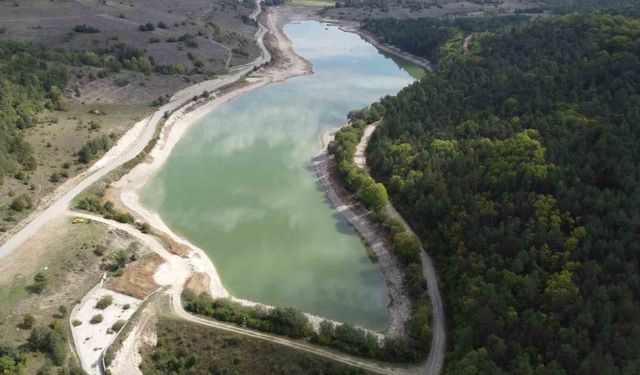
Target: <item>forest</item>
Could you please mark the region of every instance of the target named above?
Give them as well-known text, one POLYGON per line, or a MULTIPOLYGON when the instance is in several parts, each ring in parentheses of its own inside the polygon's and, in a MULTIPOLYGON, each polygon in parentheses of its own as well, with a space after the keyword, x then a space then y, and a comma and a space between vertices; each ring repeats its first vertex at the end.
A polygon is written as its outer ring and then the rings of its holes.
POLYGON ((441 61, 437 71, 401 91, 397 96, 383 98, 384 118, 368 145, 367 156, 373 177, 385 185, 391 200, 421 238, 423 248, 435 257, 447 309, 448 346, 446 374, 640 374, 640 355, 637 350, 640 335, 640 265, 640 20, 597 12, 557 17, 480 36, 468 54, 456 53, 441 61))
POLYGON ((512 27, 529 24, 529 17, 522 15, 500 17, 458 17, 450 21, 445 19, 435 18, 402 19, 392 18, 365 19, 362 24, 363 29, 372 33, 384 42, 398 47, 415 55, 426 58, 432 62, 438 62, 442 55, 446 55, 461 48, 464 36, 478 32, 496 31, 507 26, 512 27))

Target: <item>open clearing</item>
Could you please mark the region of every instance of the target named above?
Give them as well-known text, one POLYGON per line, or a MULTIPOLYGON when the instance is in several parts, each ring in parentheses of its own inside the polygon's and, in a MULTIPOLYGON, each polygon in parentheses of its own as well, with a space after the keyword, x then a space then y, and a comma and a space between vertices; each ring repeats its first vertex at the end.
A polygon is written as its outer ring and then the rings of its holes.
POLYGON ((89 292, 73 310, 70 317, 73 323, 71 328, 78 355, 84 370, 91 369, 91 374, 100 374, 98 363, 103 351, 115 340, 116 329, 111 328, 121 320, 121 324, 130 319, 142 302, 142 300, 112 291, 99 284, 89 292), (105 297, 111 297, 112 301, 106 308, 102 309, 97 306, 98 302, 105 297), (103 317, 96 322, 98 316, 103 317))

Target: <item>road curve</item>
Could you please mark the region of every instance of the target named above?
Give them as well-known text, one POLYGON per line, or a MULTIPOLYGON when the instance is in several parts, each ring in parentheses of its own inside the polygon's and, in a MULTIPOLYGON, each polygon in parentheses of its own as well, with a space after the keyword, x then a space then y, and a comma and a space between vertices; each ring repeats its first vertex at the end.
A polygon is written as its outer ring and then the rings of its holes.
MULTIPOLYGON (((420 252, 422 267, 422 271, 426 281, 432 309, 432 321, 431 325, 432 333, 432 341, 429 355, 425 363, 420 366, 421 374, 428 375, 439 375, 442 371, 446 350, 446 339, 445 316, 442 300, 438 283, 438 279, 436 271, 430 256, 424 250, 420 252)), ((371 136, 379 123, 378 122, 367 126, 354 154, 354 161, 358 167, 368 171, 368 167, 366 163, 366 158, 365 151, 371 136)), ((415 236, 415 233, 389 201, 386 207, 387 214, 391 217, 402 222, 407 231, 415 236)))
MULTIPOLYGON (((0 259, 6 257, 45 225, 60 214, 67 210, 73 199, 84 190, 118 167, 137 156, 153 138, 158 124, 166 112, 171 112, 186 104, 195 96, 199 95, 206 90, 211 92, 236 81, 246 74, 270 61, 271 56, 264 44, 263 39, 268 29, 259 22, 259 28, 256 34, 256 40, 261 51, 261 55, 251 63, 235 68, 228 75, 191 86, 177 92, 168 103, 160 107, 149 118, 145 119, 142 128, 135 126, 125 134, 114 148, 118 151, 118 155, 109 152, 91 167, 79 175, 79 182, 64 192, 55 192, 61 194, 54 202, 40 212, 24 220, 31 220, 8 239, 0 248, 0 259), (137 134, 128 134, 132 132, 137 134)), ((257 8, 251 15, 254 20, 261 11, 261 4, 256 0, 257 8)))

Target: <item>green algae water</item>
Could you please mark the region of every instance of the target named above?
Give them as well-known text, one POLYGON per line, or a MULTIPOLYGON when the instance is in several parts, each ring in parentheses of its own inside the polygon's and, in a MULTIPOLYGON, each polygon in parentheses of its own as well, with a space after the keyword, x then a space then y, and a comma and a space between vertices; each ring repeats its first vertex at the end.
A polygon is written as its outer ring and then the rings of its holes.
POLYGON ((320 135, 327 129, 343 123, 349 111, 365 106, 385 95, 393 94, 424 73, 415 66, 386 56, 354 34, 342 32, 337 28, 313 21, 288 24, 285 29, 297 52, 313 64, 315 74, 291 79, 250 92, 220 106, 188 131, 175 148, 168 161, 158 173, 141 191, 142 204, 157 211, 172 230, 201 248, 211 257, 226 288, 237 297, 276 306, 287 306, 336 320, 352 322, 373 329, 385 329, 387 322, 387 291, 380 268, 368 258, 364 246, 357 235, 329 203, 315 180, 312 158, 318 152, 320 135))

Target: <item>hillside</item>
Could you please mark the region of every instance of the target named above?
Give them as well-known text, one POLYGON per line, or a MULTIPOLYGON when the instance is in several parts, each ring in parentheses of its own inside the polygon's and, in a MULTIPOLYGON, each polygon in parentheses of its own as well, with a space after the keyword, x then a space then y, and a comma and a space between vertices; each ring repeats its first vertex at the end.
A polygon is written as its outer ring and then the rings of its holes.
POLYGON ((180 89, 223 73, 231 67, 247 63, 258 56, 258 48, 253 38, 258 26, 249 16, 255 6, 254 2, 188 0, 177 6, 171 2, 123 2, 117 3, 97 1, 0 1, 0 197, 0 242, 4 241, 12 229, 35 208, 43 203, 56 188, 87 168, 114 144, 119 137, 180 89))
POLYGON ((468 55, 452 54, 442 61, 437 71, 392 97, 382 99, 386 118, 373 137, 367 151, 373 175, 385 184, 392 200, 420 236, 426 250, 435 256, 445 294, 450 343, 446 374, 492 373, 625 374, 638 373, 639 357, 634 349, 640 336, 640 325, 635 318, 640 314, 640 281, 638 271, 640 155, 640 111, 640 20, 596 13, 561 17, 482 37, 468 55))

